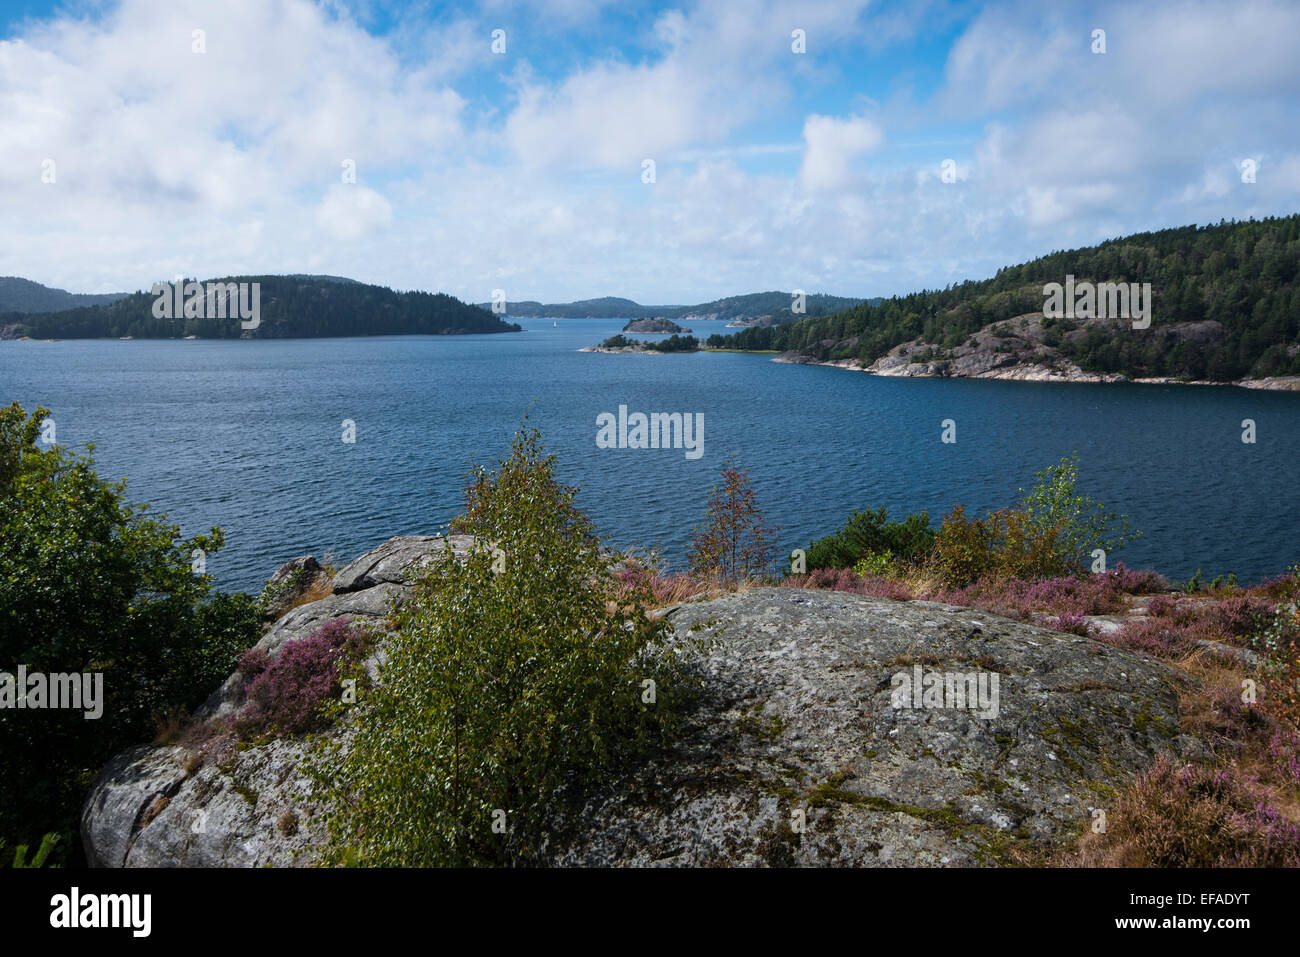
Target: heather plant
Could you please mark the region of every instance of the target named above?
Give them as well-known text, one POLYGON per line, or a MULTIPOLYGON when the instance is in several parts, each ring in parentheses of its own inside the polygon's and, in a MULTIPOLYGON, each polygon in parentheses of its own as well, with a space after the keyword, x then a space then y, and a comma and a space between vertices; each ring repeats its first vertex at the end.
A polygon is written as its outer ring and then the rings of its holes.
POLYGON ((852 569, 844 568, 811 569, 808 574, 787 576, 780 583, 783 587, 823 589, 848 592, 867 596, 897 600, 910 600, 919 596, 909 584, 896 578, 876 575, 863 575, 852 569))
POLYGON ((709 586, 687 575, 665 573, 660 566, 655 555, 644 558, 624 557, 625 568, 617 572, 616 577, 625 596, 635 596, 649 592, 653 605, 661 607, 683 601, 695 596, 709 593, 709 586))
POLYGON ((1142 867, 1300 867, 1300 829, 1273 806, 1268 791, 1232 765, 1214 768, 1192 764, 1177 766, 1163 757, 1118 798, 1105 835, 1098 838, 1087 853, 1098 863, 1142 867))
POLYGON ((1146 604, 1146 618, 1128 620, 1117 634, 1108 639, 1119 646, 1167 657, 1184 655, 1202 642, 1245 644, 1272 612, 1272 602, 1251 595, 1239 594, 1217 601, 1186 599, 1179 601, 1167 595, 1153 596, 1146 604))
POLYGON ((703 580, 715 579, 728 586, 747 580, 766 572, 775 552, 774 536, 780 530, 767 525, 758 506, 748 473, 729 462, 722 470, 723 484, 713 488, 709 500, 704 523, 693 531, 688 558, 692 573, 703 580))
POLYGON ((1067 613, 1057 616, 1049 625, 1059 631, 1084 636, 1089 635, 1089 623, 1085 616, 1072 613, 1067 613))
POLYGON ((1193 640, 1186 630, 1168 619, 1150 618, 1127 620, 1117 633, 1106 637, 1108 642, 1117 646, 1162 657, 1181 657, 1193 649, 1193 640))
POLYGON ((1029 620, 1037 614, 1075 617, 1111 614, 1124 608, 1124 596, 1143 582, 1150 580, 1148 576, 1128 572, 1121 563, 1112 571, 1081 577, 1062 576, 1042 579, 1008 579, 994 576, 983 578, 963 588, 942 591, 937 594, 937 600, 956 605, 974 607, 1019 620, 1029 620))
POLYGON ((614 770, 645 755, 674 732, 681 703, 693 684, 668 649, 668 625, 645 614, 654 599, 646 588, 611 575, 591 522, 574 504, 577 490, 555 481, 555 457, 544 452, 536 431, 521 431, 497 470, 475 469, 453 530, 473 535, 480 547, 458 559, 449 548, 436 555, 397 617, 378 683, 351 709, 354 732, 347 746, 327 742, 316 758, 315 775, 326 806, 330 844, 323 859, 335 864, 412 866, 521 863, 535 860, 565 796, 582 794, 614 770))
POLYGON ((279 735, 298 735, 323 728, 331 721, 327 703, 340 696, 342 680, 350 674, 348 666, 359 662, 369 650, 374 638, 369 630, 342 616, 325 623, 305 638, 286 642, 273 660, 260 646, 249 649, 241 658, 236 670, 244 680, 245 704, 232 721, 232 728, 244 738, 269 733, 279 735))
POLYGON ((1230 752, 1238 751, 1244 742, 1258 740, 1271 734, 1276 728, 1276 721, 1256 703, 1244 703, 1238 677, 1234 670, 1226 683, 1202 682, 1200 688, 1184 703, 1184 726, 1217 749, 1226 743, 1230 752))
POLYGON ((1146 614, 1152 617, 1167 617, 1173 614, 1176 604, 1172 598, 1166 595, 1157 595, 1149 599, 1146 605, 1146 614))
POLYGON ((1274 765, 1286 778, 1295 783, 1300 783, 1300 735, 1288 730, 1279 729, 1271 737, 1269 743, 1269 752, 1274 761, 1274 765))

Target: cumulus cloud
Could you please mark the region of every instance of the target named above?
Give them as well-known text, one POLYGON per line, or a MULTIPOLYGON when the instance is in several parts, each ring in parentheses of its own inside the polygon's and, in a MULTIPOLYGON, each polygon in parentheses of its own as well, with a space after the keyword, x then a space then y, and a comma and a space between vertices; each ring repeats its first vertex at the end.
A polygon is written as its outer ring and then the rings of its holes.
POLYGON ((846 185, 854 179, 856 162, 883 143, 884 135, 882 129, 867 118, 859 117, 838 118, 813 114, 807 118, 803 131, 805 148, 799 175, 801 183, 808 189, 834 189, 846 185))
POLYGON ((365 186, 333 184, 316 211, 315 222, 332 237, 342 241, 356 240, 378 229, 388 226, 392 221, 392 207, 383 195, 365 186))
POLYGON ((480 302, 499 286, 512 298, 566 299, 617 293, 650 302, 693 301, 771 287, 870 295, 941 286, 1055 249, 1161 226, 1295 211, 1300 201, 1300 72, 1288 47, 1300 28, 1300 9, 1278 1, 1069 5, 1042 14, 1037 3, 997 2, 975 11, 935 3, 879 12, 863 3, 710 0, 642 18, 601 0, 557 0, 551 9, 498 0, 428 19, 405 11, 392 34, 374 35, 335 4, 123 0, 94 16, 63 15, 19 28, 0 45, 0 257, 6 271, 80 291, 130 290, 179 273, 204 276, 249 272, 329 272, 406 288, 441 289, 480 302), (926 44, 937 29, 955 35, 940 63, 927 62, 926 44), (511 53, 493 57, 487 40, 498 25, 509 29, 511 53), (1256 183, 1242 183, 1238 165, 1247 156, 1259 160, 1256 183), (1089 53, 1090 30, 1107 29, 1107 54, 1089 53), (790 32, 807 32, 807 54, 791 51, 790 32), (657 160, 656 182, 640 182, 645 157, 657 160), (341 182, 341 163, 355 162, 356 183, 341 182), (203 29, 206 53, 192 53, 195 29, 203 29))

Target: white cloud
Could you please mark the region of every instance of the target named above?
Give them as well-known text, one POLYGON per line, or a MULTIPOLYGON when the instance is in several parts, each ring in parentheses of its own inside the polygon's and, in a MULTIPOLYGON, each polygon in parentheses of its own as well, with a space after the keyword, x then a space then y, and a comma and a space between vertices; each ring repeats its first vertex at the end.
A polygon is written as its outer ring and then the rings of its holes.
POLYGON ((392 36, 376 37, 348 18, 302 0, 229 0, 219 8, 196 0, 124 0, 98 21, 61 17, 0 43, 0 258, 7 271, 79 291, 131 289, 180 272, 204 276, 249 272, 329 272, 406 288, 440 289, 480 302, 501 286, 512 298, 564 299, 616 293, 651 302, 700 300, 768 287, 874 295, 988 275, 1001 266, 1109 234, 1295 210, 1300 199, 1300 73, 1288 48, 1300 11, 1278 3, 1162 3, 1069 8, 1043 16, 1033 4, 997 4, 973 16, 934 7, 877 15, 857 4, 714 0, 640 19, 600 0, 559 0, 548 10, 504 0, 428 20, 405 12, 392 36), (883 81, 863 55, 952 25, 961 27, 940 77, 916 60, 883 81), (487 39, 498 24, 510 29, 510 56, 492 57, 487 39), (1088 32, 1097 24, 1108 29, 1108 54, 1088 53, 1088 32), (1258 182, 1242 184, 1236 164, 1246 156, 1260 159, 1258 182), (567 55, 527 61, 542 45, 535 28, 567 55), (808 54, 792 54, 788 34, 807 30, 808 54), (640 183, 641 159, 657 161, 657 183, 640 183), (194 28, 207 29, 207 54, 189 51, 194 28), (45 157, 57 161, 57 183, 39 181, 45 157), (344 159, 356 161, 357 183, 339 182, 344 159), (940 163, 955 160, 956 183, 942 182, 940 163), (916 97, 932 78, 942 85, 929 99, 916 97), (604 32, 631 22, 635 34, 604 32))
POLYGON ((353 184, 334 184, 329 189, 324 199, 316 210, 315 222, 332 237, 342 241, 357 240, 392 223, 392 207, 388 200, 381 194, 367 187, 353 184))
POLYGON ((857 173, 857 161, 880 145, 885 138, 882 129, 866 117, 851 117, 843 119, 813 114, 807 118, 803 131, 805 150, 799 173, 800 182, 810 190, 838 188, 850 183, 857 173))

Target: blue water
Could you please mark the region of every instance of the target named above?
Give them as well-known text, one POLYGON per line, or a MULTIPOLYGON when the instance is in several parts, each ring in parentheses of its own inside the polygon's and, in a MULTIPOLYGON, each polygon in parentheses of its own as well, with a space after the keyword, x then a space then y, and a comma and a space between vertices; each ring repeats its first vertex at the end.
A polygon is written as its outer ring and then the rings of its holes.
MULTIPOLYGON (((81 341, 0 343, 0 401, 51 408, 61 445, 94 443, 101 476, 128 479, 129 496, 168 513, 187 536, 220 524, 228 546, 208 560, 208 571, 227 589, 255 589, 285 560, 306 553, 349 559, 395 534, 434 533, 457 512, 470 459, 487 464, 505 453, 525 414, 560 458, 561 477, 582 489, 579 500, 612 545, 656 547, 677 567, 727 455, 749 469, 761 504, 787 551, 839 526, 854 507, 885 504, 892 514, 927 508, 935 520, 958 501, 977 512, 1010 504, 1036 471, 1077 449, 1084 491, 1128 515, 1144 537, 1110 558, 1179 578, 1235 572, 1246 581, 1275 574, 1300 557, 1296 467, 1300 460, 1300 395, 1228 388, 880 378, 836 369, 771 363, 768 356, 711 353, 653 356, 577 353, 621 329, 623 320, 531 320, 522 334, 261 341, 81 341), (704 455, 689 461, 682 450, 597 449, 595 417, 622 404, 631 411, 704 413, 704 455), (941 420, 957 422, 957 443, 940 443, 941 420), (1258 443, 1241 442, 1241 421, 1255 419, 1258 443), (343 419, 356 422, 356 444, 341 442, 343 419)), ((722 329, 722 322, 691 322, 700 337, 722 329)))

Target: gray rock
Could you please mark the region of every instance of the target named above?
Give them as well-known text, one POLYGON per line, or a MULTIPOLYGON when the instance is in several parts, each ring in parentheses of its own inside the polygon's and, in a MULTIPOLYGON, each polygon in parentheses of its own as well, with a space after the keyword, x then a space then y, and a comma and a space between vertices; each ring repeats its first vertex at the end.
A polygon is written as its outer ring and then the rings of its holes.
POLYGON ((313 556, 308 555, 291 560, 280 567, 267 582, 267 588, 273 596, 267 605, 266 616, 272 620, 278 619, 293 608, 304 596, 314 592, 328 591, 332 581, 313 556))
POLYGON ((678 635, 710 636, 717 642, 704 660, 708 692, 674 752, 610 786, 558 828, 548 853, 555 863, 577 865, 754 865, 953 866, 1002 862, 1015 845, 1042 848, 1068 841, 1090 823, 1092 807, 1105 807, 1105 785, 1121 784, 1164 753, 1204 757, 1204 745, 1180 731, 1177 701, 1179 676, 1156 661, 1090 640, 1034 627, 976 611, 924 602, 901 603, 837 592, 759 589, 679 608, 669 615, 678 635), (891 705, 892 677, 924 654, 923 671, 998 673, 998 712, 985 719, 968 710, 896 709, 891 705))
POLYGON ((173 797, 187 777, 181 763, 185 753, 184 748, 140 746, 117 755, 100 774, 82 811, 82 837, 88 864, 92 867, 119 867, 126 864, 133 839, 147 823, 147 815, 155 803, 173 797))
POLYGON ((434 552, 449 545, 459 557, 473 546, 473 537, 462 535, 446 536, 400 536, 391 539, 352 562, 334 577, 333 592, 339 594, 360 590, 384 583, 412 583, 434 552))
MULTIPOLYGON (((747 865, 964 866, 1005 862, 1016 848, 1054 848, 1080 833, 1109 793, 1166 753, 1186 758, 1206 757, 1204 744, 1180 731, 1177 704, 1180 683, 1189 680, 1152 659, 1094 641, 1010 621, 990 614, 926 602, 897 602, 837 592, 760 588, 669 609, 676 641, 705 679, 703 692, 674 748, 580 800, 557 804, 552 831, 538 840, 544 861, 560 865, 747 865), (963 708, 893 708, 893 679, 918 665, 926 672, 982 673, 998 677, 997 711, 983 716, 963 708)), ((83 836, 92 862, 106 866, 287 866, 307 863, 322 834, 300 773, 302 742, 278 741, 237 750, 186 775, 184 748, 140 748, 116 758, 100 775, 83 814, 83 836), (293 810, 297 833, 284 834, 280 823, 293 810), (149 813, 158 795, 167 795, 166 805, 149 813)), ((400 601, 406 584, 393 582, 385 598, 400 601)), ((275 625, 281 632, 304 626, 289 621, 308 604, 275 625)))
MULTIPOLYGON (((228 747, 200 762, 198 753, 185 747, 139 746, 116 756, 100 773, 83 808, 81 832, 88 861, 92 866, 259 866, 270 863, 283 866, 295 863, 298 850, 320 839, 311 805, 297 803, 307 784, 299 775, 304 742, 284 740, 240 750, 228 747)), ((273 624, 258 643, 273 658, 287 641, 304 638, 326 621, 343 616, 383 631, 388 616, 408 598, 425 557, 446 546, 445 540, 432 535, 393 538, 348 567, 359 569, 360 588, 295 607, 273 624)), ((241 706, 242 682, 237 674, 229 677, 194 714, 197 721, 222 721, 241 706)), ((458 555, 472 545, 472 539, 455 535, 450 543, 458 555)), ((368 663, 372 669, 382 649, 368 663)))

